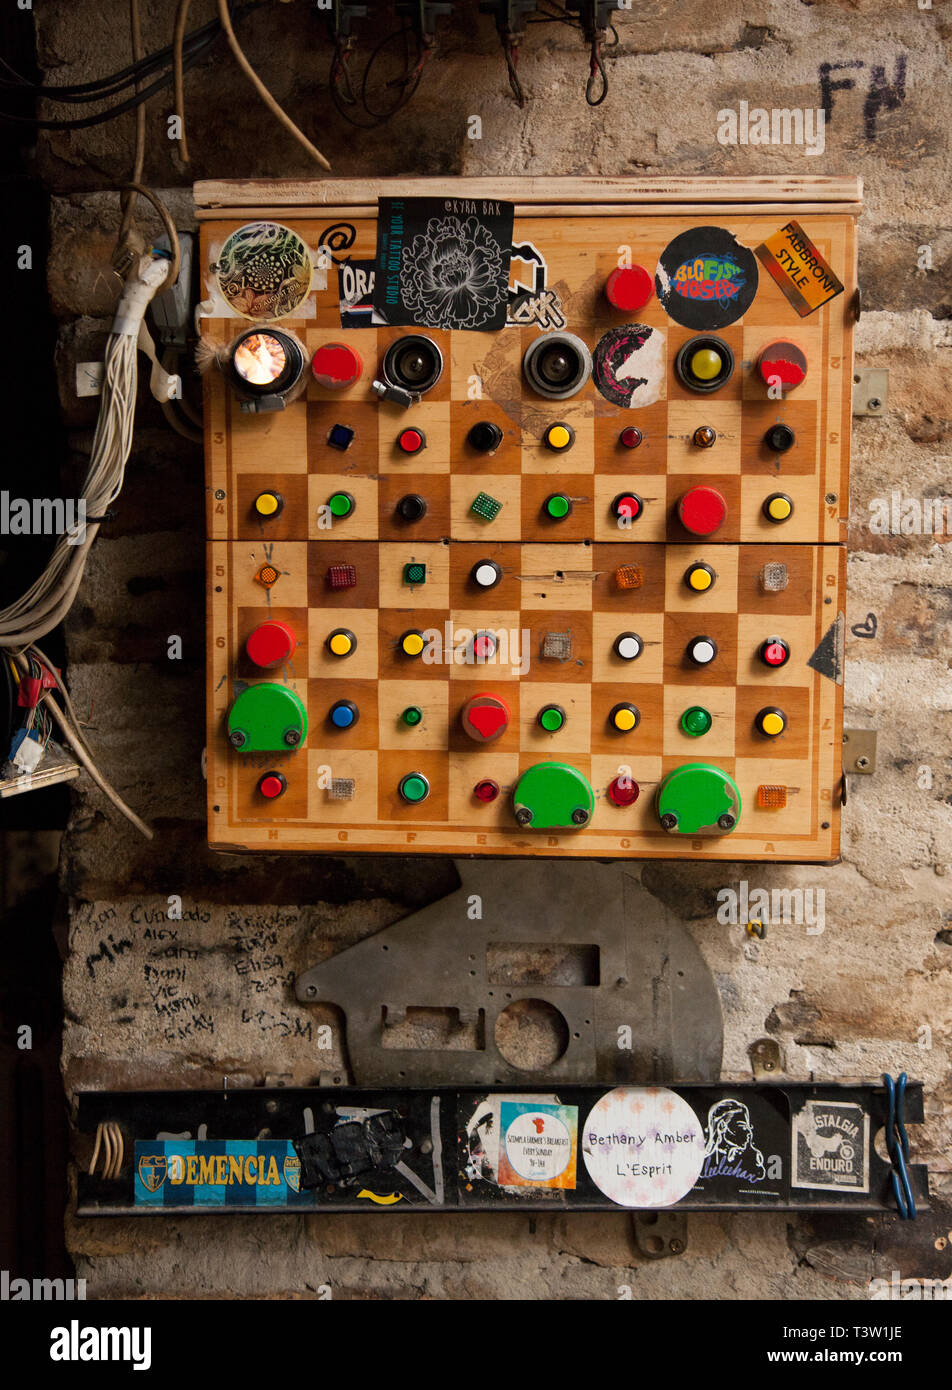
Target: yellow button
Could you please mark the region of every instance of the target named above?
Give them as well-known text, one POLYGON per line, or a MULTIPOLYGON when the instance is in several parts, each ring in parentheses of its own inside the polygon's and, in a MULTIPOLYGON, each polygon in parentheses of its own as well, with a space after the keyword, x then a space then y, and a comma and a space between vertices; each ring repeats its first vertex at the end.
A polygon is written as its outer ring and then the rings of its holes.
POLYGON ((709 348, 697 350, 692 356, 690 362, 690 370, 693 376, 701 380, 712 380, 719 375, 723 367, 723 360, 719 353, 709 348))
POLYGON ((792 510, 792 506, 789 500, 783 497, 776 497, 771 499, 768 505, 768 512, 771 518, 778 520, 786 520, 791 514, 792 510))
POLYGON ((402 649, 407 655, 414 656, 418 656, 423 650, 425 645, 423 637, 417 633, 408 633, 402 639, 401 643, 402 649))
POLYGON ((617 711, 614 716, 614 724, 617 729, 624 731, 630 731, 635 727, 636 721, 634 713, 631 710, 623 709, 617 711))
POLYGON ((571 441, 571 436, 568 429, 562 425, 557 425, 550 428, 547 434, 547 441, 550 447, 554 449, 562 449, 568 446, 571 441))
POLYGON ((688 581, 691 588, 697 591, 705 591, 713 584, 713 578, 710 573, 705 570, 699 569, 695 569, 690 572, 688 581))
POLYGON ((782 716, 773 712, 769 712, 762 717, 761 723, 761 727, 764 733, 768 735, 774 736, 783 732, 785 726, 785 722, 782 716))
POLYGON ((272 493, 263 493, 256 498, 255 503, 255 508, 258 513, 263 516, 271 516, 277 513, 279 506, 278 498, 272 493))
POLYGON ((350 638, 346 634, 338 633, 330 637, 329 644, 330 651, 337 656, 343 656, 348 654, 352 648, 352 643, 350 638))

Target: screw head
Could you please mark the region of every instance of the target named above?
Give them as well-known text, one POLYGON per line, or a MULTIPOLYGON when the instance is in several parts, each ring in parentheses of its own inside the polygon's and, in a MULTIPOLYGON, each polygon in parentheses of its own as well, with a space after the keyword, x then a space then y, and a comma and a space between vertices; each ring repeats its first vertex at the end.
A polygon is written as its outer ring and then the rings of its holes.
POLYGON ((678 821, 677 815, 671 811, 661 816, 660 821, 662 828, 668 831, 673 830, 677 827, 678 821))
POLYGON ((862 769, 867 768, 870 764, 870 760, 866 755, 861 755, 856 760, 856 767, 862 769))
POLYGON ((572 813, 571 818, 574 824, 579 826, 583 825, 589 820, 589 812, 583 808, 576 808, 572 813))
POLYGON ((527 807, 520 807, 515 813, 515 818, 518 824, 522 826, 526 826, 530 824, 533 818, 533 812, 527 807))
POLYGON ((868 400, 868 408, 873 410, 881 408, 882 403, 881 399, 877 397, 873 397, 868 400))
POLYGON ((238 729, 234 729, 229 735, 229 741, 233 747, 238 748, 242 747, 246 741, 246 734, 238 729))
POLYGON ((669 1249, 672 1254, 677 1255, 683 1252, 685 1247, 683 1242, 679 1238, 674 1238, 669 1241, 669 1249))
POLYGON ((317 988, 314 984, 310 984, 305 987, 305 992, 308 997, 314 997, 317 993, 317 988))
POLYGON ((295 747, 301 742, 301 734, 299 730, 293 729, 287 729, 284 734, 284 741, 287 746, 291 747, 295 747))
POLYGON ((724 830, 729 830, 733 828, 736 822, 736 817, 728 812, 718 817, 718 827, 724 830))

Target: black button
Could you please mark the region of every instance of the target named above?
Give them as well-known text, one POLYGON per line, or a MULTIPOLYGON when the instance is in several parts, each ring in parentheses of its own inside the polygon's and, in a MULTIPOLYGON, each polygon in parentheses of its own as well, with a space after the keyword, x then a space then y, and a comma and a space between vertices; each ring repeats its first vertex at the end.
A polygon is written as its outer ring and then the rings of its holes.
POLYGON ((503 438, 503 430, 496 424, 489 421, 478 421, 468 432, 467 439, 471 447, 480 452, 487 453, 491 452, 498 448, 503 438))
POLYGON ((413 522, 420 520, 427 514, 427 504, 424 498, 417 494, 408 494, 398 500, 396 508, 398 514, 404 521, 413 522))
POLYGON ((779 423, 769 427, 764 437, 764 442, 772 452, 783 453, 789 450, 795 442, 795 432, 787 424, 779 423))

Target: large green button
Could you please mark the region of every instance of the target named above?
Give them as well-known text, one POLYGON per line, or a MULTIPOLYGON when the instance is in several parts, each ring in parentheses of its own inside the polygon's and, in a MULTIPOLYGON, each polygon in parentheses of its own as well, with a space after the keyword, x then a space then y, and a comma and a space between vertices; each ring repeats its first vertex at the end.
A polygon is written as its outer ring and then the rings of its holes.
POLYGON ((702 763, 690 763, 676 769, 663 779, 656 794, 656 807, 662 827, 672 833, 689 835, 706 834, 727 834, 735 828, 741 816, 741 799, 738 787, 729 775, 715 766, 702 763))
POLYGON ((246 688, 236 698, 229 712, 227 726, 229 741, 240 752, 285 751, 296 748, 303 742, 307 734, 308 724, 306 708, 298 695, 286 686, 274 683, 261 683, 246 688))
POLYGON ((542 762, 528 769, 519 780, 513 792, 513 809, 517 824, 534 829, 580 829, 590 822, 594 809, 594 794, 588 781, 579 771, 567 764, 556 762, 542 762))

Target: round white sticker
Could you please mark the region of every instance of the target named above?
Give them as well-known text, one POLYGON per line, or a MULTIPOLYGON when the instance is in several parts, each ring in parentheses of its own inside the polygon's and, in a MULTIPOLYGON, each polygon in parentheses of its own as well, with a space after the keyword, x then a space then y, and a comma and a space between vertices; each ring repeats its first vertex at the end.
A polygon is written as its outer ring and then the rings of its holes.
POLYGON ((670 1089, 622 1087, 605 1094, 593 1107, 583 1125, 582 1146, 585 1164, 592 1181, 610 1200, 628 1208, 654 1208, 672 1205, 692 1189, 700 1174, 705 1152, 704 1128, 689 1104, 670 1089))
POLYGON ((522 1178, 542 1182, 556 1178, 567 1168, 572 1156, 572 1138, 567 1127, 559 1117, 549 1112, 527 1112, 516 1116, 506 1131, 505 1146, 506 1157, 513 1171, 522 1178))

